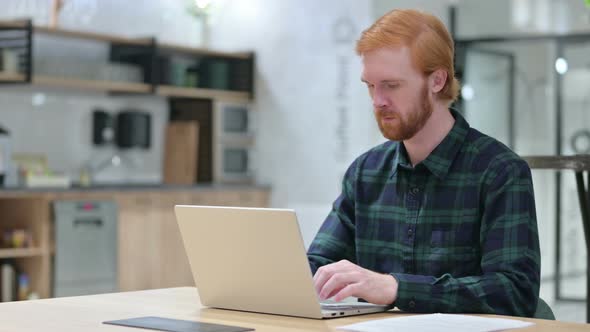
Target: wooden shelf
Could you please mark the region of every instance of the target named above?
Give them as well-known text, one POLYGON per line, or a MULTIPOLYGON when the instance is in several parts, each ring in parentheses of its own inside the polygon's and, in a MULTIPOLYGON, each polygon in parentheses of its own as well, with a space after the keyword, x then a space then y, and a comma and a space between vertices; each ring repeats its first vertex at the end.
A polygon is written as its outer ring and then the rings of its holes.
POLYGON ((33 76, 33 83, 35 84, 47 86, 68 88, 95 91, 105 91, 127 93, 150 93, 151 89, 150 85, 143 83, 122 82, 108 81, 99 81, 70 78, 64 78, 45 76, 33 76))
POLYGON ((4 249, 0 249, 0 258, 4 259, 7 258, 15 258, 30 257, 41 256, 45 254, 41 248, 8 248, 4 249))
MULTIPOLYGON (((103 91, 127 93, 151 93, 151 87, 149 84, 128 82, 106 81, 98 81, 72 78, 50 77, 52 76, 34 75, 32 81, 33 84, 51 87, 57 87, 95 91, 103 91)), ((25 83, 25 75, 18 73, 0 73, 0 82, 13 82, 17 83, 21 82, 25 83)))
POLYGON ((77 31, 58 28, 43 27, 39 26, 34 27, 35 32, 43 33, 45 34, 63 37, 83 39, 114 43, 133 45, 142 46, 147 46, 151 44, 151 40, 147 38, 137 38, 137 39, 104 34, 91 32, 77 31))
MULTIPOLYGON (((253 96, 250 91, 230 91, 214 89, 206 89, 159 85, 154 89, 153 85, 142 82, 122 82, 37 75, 33 72, 31 79, 27 81, 27 76, 21 73, 9 74, 0 74, 0 82, 11 83, 28 83, 45 86, 71 89, 134 94, 154 94, 167 97, 201 98, 245 102, 251 100, 253 96)), ((92 32, 68 30, 68 29, 33 26, 32 31, 33 35, 40 34, 85 40, 97 41, 111 44, 111 48, 134 46, 142 47, 138 51, 146 53, 141 56, 152 57, 164 53, 168 56, 173 56, 178 54, 191 55, 196 61, 202 56, 218 57, 230 63, 236 62, 238 67, 243 66, 248 67, 234 69, 244 75, 254 75, 251 73, 250 63, 254 56, 252 52, 224 52, 201 48, 197 48, 167 43, 157 43, 154 38, 133 38, 92 32)), ((12 28, 22 30, 31 29, 31 20, 16 20, 14 21, 0 21, 0 27, 10 30, 12 28)), ((153 63, 148 68, 142 67, 144 74, 159 68, 153 63)), ((247 77, 249 82, 252 77, 247 77)), ((28 34, 24 38, 30 38, 28 34)))
POLYGON ((195 48, 178 45, 171 44, 167 43, 158 43, 158 47, 162 50, 167 51, 172 51, 192 54, 195 55, 202 55, 217 56, 229 58, 244 59, 248 59, 252 57, 252 53, 244 52, 226 52, 216 51, 208 49, 202 48, 195 48))
POLYGON ((250 93, 246 92, 227 91, 211 89, 194 88, 170 86, 166 85, 157 86, 156 92, 158 95, 170 97, 204 98, 209 98, 229 101, 248 102, 251 98, 250 93))
MULTIPOLYGON (((151 93, 151 85, 142 83, 107 81, 99 81, 71 78, 64 78, 38 75, 34 75, 32 81, 33 84, 51 87, 57 87, 86 90, 91 91, 104 91, 126 93, 130 93, 147 94, 151 93)), ((157 86, 156 94, 161 96, 170 97, 205 98, 217 99, 227 101, 248 102, 251 98, 250 93, 246 92, 228 91, 212 89, 181 87, 165 85, 157 86)), ((25 82, 25 75, 16 73, 10 74, 0 73, 0 82, 25 82)))
POLYGON ((24 74, 16 73, 6 73, 0 72, 0 82, 4 82, 25 81, 25 76, 24 74))
POLYGON ((27 26, 27 21, 23 20, 8 20, 4 21, 0 21, 0 27, 5 28, 10 28, 19 29, 26 28, 27 26))

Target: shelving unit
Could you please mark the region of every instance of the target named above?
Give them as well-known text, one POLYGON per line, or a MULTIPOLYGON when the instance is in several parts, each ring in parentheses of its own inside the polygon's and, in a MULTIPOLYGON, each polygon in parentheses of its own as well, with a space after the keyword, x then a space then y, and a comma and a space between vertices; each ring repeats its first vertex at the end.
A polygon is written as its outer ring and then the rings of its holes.
POLYGON ((33 247, 35 248, 10 248, 0 249, 0 259, 11 258, 34 257, 41 256, 45 253, 44 252, 41 248, 37 248, 33 247))
POLYGON ((0 228, 2 231, 15 228, 23 228, 30 232, 32 239, 32 247, 26 248, 6 248, 0 249, 0 261, 11 260, 17 269, 17 273, 25 273, 29 276, 30 284, 30 290, 37 293, 40 297, 45 298, 50 296, 50 279, 49 279, 51 268, 51 242, 50 225, 43 221, 48 220, 50 211, 48 201, 42 197, 33 195, 28 197, 11 197, 0 200, 0 228))
MULTIPOLYGON (((0 72, 0 84, 33 84, 42 86, 91 91, 100 91, 123 94, 153 94, 165 97, 200 98, 247 102, 253 98, 253 75, 254 57, 253 53, 241 52, 231 53, 199 48, 194 48, 166 43, 159 43, 153 38, 131 38, 99 33, 33 26, 30 21, 0 22, 0 49, 11 48, 18 50, 20 59, 18 72, 12 73, 0 72), (50 76, 35 73, 33 64, 34 53, 32 40, 34 35, 46 35, 74 39, 95 41, 110 44, 110 62, 123 63, 140 67, 143 73, 143 82, 126 82, 50 76), (189 80, 178 79, 179 73, 170 74, 177 57, 188 59, 192 62, 193 79, 189 80), (172 76, 176 82, 169 82, 172 76)), ((180 76, 186 75, 186 72, 181 72, 180 76)))

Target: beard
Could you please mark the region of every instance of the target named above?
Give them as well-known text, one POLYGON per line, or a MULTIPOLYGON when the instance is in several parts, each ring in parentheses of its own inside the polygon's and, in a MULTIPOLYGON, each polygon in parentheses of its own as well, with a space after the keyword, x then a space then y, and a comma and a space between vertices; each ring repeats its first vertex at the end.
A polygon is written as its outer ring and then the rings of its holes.
POLYGON ((428 96, 428 91, 425 83, 421 89, 420 100, 409 114, 407 119, 402 117, 399 112, 376 109, 374 113, 380 130, 385 138, 395 141, 400 141, 407 140, 413 137, 423 128, 433 112, 433 106, 428 96), (387 122, 382 119, 386 117, 396 119, 392 122, 387 122))

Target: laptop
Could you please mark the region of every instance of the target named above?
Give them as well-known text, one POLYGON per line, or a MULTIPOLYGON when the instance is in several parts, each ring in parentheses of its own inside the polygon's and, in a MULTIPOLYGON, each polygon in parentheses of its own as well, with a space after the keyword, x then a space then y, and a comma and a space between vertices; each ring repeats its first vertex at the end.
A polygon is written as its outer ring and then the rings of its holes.
POLYGON ((391 307, 360 302, 320 304, 314 286, 311 272, 296 216, 293 210, 277 209, 223 207, 176 205, 174 210, 195 283, 198 289, 202 304, 209 307, 319 319, 340 317, 386 311, 391 307))

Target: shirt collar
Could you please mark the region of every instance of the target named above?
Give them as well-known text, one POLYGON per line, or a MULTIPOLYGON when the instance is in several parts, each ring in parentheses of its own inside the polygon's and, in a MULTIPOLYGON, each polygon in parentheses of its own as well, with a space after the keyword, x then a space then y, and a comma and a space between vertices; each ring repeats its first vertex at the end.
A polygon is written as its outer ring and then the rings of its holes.
MULTIPOLYGON (((469 129, 469 125, 459 112, 451 108, 450 111, 455 120, 455 122, 451 130, 439 145, 429 154, 427 158, 420 163, 425 166, 428 170, 441 180, 445 178, 449 171, 451 165, 462 146, 469 129)), ((393 176, 397 172, 398 166, 408 170, 413 168, 403 142, 399 142, 393 165, 393 176)))

